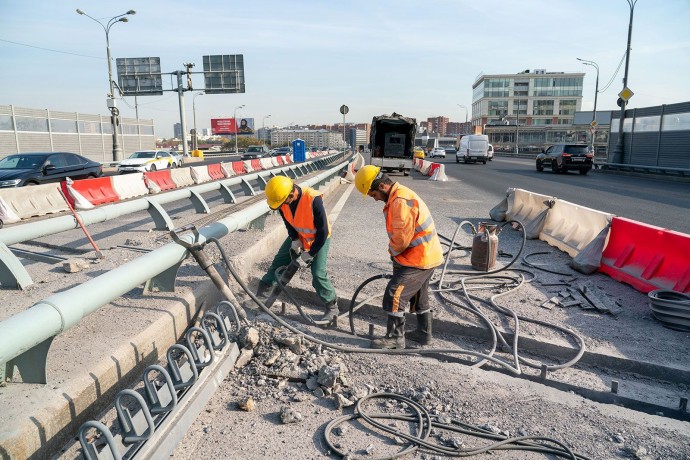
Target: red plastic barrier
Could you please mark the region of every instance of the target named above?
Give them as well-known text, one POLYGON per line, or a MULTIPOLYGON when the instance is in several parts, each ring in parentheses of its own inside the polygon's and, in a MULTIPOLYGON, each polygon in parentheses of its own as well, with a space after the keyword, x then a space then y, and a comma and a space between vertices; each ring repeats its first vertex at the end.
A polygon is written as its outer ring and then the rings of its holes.
POLYGON ((208 167, 208 172, 210 177, 214 180, 224 179, 226 177, 225 176, 222 170, 220 162, 215 164, 209 164, 208 167))
POLYGON ((68 190, 67 183, 66 181, 62 181, 60 184, 61 189, 64 196, 72 208, 75 208, 76 204, 74 199, 71 195, 68 190))
POLYGON ((252 159, 250 164, 251 164, 252 169, 255 171, 262 170, 263 168, 259 159, 252 159))
POLYGON ((232 162, 232 167, 235 172, 237 175, 241 175, 246 173, 244 165, 245 164, 241 161, 234 161, 236 162, 232 162))
POLYGON ((432 176, 435 170, 440 168, 441 166, 440 164, 436 163, 432 163, 430 168, 428 172, 428 176, 432 176))
POLYGON ((658 289, 668 289, 684 293, 690 292, 690 235, 684 234, 619 217, 613 217, 608 243, 602 255, 600 270, 615 279, 629 284, 643 293, 658 289))
POLYGON ((293 157, 292 159, 291 155, 286 155, 284 156, 286 163, 286 164, 293 163, 293 157))
POLYGON ((153 181, 160 187, 161 191, 169 190, 173 189, 177 187, 171 178, 170 169, 157 171, 145 172, 144 175, 147 179, 153 181))
POLYGON ((76 180, 71 185, 73 189, 77 191, 92 204, 97 205, 114 202, 118 202, 119 198, 113 189, 110 177, 102 177, 100 178, 96 178, 76 180))
POLYGON ((284 165, 285 163, 283 156, 279 156, 275 157, 279 165, 284 165))

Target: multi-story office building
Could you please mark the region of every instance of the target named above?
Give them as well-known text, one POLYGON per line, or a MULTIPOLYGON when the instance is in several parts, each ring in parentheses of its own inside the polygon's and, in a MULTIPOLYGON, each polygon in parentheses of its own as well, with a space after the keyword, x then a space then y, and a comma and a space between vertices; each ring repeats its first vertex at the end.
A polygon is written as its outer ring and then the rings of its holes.
POLYGON ((542 125, 571 125, 576 111, 581 109, 584 73, 548 72, 543 69, 529 70, 514 74, 480 75, 473 85, 472 123, 475 127, 493 124, 517 124, 521 126, 542 125))
POLYGON ((307 147, 325 148, 344 148, 345 144, 342 131, 338 132, 323 130, 295 129, 272 129, 270 135, 272 147, 287 145, 296 139, 300 139, 304 140, 307 147))
POLYGON ((178 139, 181 139, 182 137, 182 130, 181 123, 175 123, 174 126, 174 137, 178 139))

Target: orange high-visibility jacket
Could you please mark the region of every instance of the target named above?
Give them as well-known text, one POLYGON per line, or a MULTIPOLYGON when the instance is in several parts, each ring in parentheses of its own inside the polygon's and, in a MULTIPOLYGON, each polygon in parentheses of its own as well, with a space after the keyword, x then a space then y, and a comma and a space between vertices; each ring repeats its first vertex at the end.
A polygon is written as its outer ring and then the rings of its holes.
MULTIPOLYGON (((316 236, 316 229, 314 224, 313 203, 314 198, 323 195, 312 188, 302 187, 302 193, 297 206, 295 214, 293 215, 289 204, 283 204, 280 209, 286 221, 296 230, 305 251, 309 251, 316 236)), ((331 224, 328 220, 328 238, 331 234, 331 224)))
POLYGON ((426 205, 417 194, 410 189, 395 182, 390 191, 389 198, 383 210, 386 217, 386 226, 389 238, 389 253, 401 265, 423 269, 427 269, 439 266, 443 263, 443 254, 439 239, 436 232, 433 219, 426 205))

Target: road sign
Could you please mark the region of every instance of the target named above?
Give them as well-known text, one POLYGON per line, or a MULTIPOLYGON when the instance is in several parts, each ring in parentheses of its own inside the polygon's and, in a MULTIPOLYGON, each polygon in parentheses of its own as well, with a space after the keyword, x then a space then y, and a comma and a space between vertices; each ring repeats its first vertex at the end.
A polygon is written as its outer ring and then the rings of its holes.
POLYGON ((626 86, 623 89, 618 95, 623 101, 627 102, 634 94, 632 90, 626 86))
POLYGON ((591 121, 590 125, 592 128, 596 128, 597 125, 598 127, 598 122, 596 120, 592 120, 592 123, 591 121))
POLYGON ((342 105, 340 108, 340 113, 344 115, 348 113, 349 112, 349 108, 345 105, 342 105))

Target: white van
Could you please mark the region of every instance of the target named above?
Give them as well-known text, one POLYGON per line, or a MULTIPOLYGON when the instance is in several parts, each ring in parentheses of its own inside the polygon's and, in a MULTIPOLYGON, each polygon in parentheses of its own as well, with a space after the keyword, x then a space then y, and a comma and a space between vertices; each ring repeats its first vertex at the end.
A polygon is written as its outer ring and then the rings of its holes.
POLYGON ((464 163, 475 162, 480 162, 487 164, 489 144, 487 135, 465 135, 460 140, 460 145, 458 150, 456 153, 456 162, 459 163, 462 159, 464 163))

